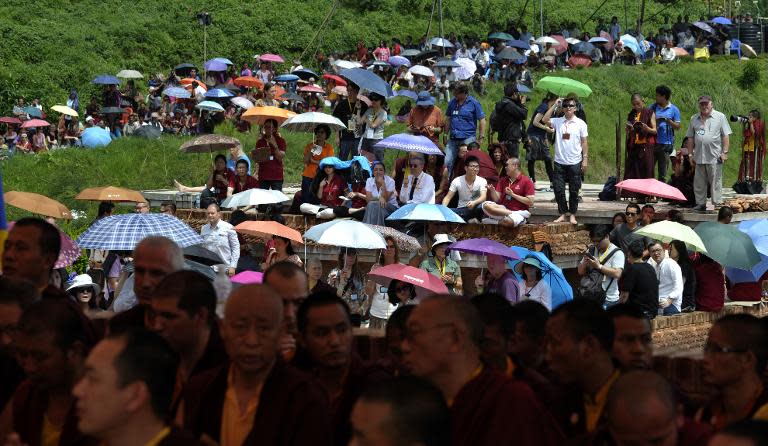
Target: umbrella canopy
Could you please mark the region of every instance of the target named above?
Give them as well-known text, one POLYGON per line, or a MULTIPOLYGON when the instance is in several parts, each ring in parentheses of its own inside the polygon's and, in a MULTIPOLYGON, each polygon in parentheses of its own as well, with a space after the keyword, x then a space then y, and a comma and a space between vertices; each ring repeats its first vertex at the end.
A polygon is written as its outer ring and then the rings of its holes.
POLYGON ((680 190, 672 186, 652 178, 648 178, 644 179, 630 179, 619 182, 616 186, 617 189, 622 190, 621 189, 646 195, 682 201, 686 201, 685 197, 680 190))
POLYGON ((243 87, 254 88, 262 89, 264 85, 262 81, 256 77, 250 76, 243 76, 236 78, 233 82, 235 85, 243 87))
POLYGON ((223 63, 226 65, 234 65, 234 63, 230 60, 227 58, 222 57, 218 57, 210 60, 222 63, 223 63))
POLYGON ((676 55, 680 57, 688 56, 690 55, 686 49, 679 47, 674 47, 673 50, 676 55))
POLYGON ((147 126, 142 126, 133 132, 131 136, 142 137, 148 139, 159 139, 162 133, 159 127, 154 126, 150 125, 145 125, 147 126))
POLYGON ((520 53, 513 48, 509 47, 505 47, 502 51, 495 55, 496 60, 515 60, 519 59, 523 57, 520 53))
POLYGON ((121 114, 125 113, 125 109, 124 109, 120 107, 105 107, 100 110, 101 115, 110 114, 121 114))
POLYGON ((569 78, 553 76, 544 76, 535 86, 535 88, 552 92, 564 97, 572 93, 576 94, 580 97, 588 97, 592 92, 590 87, 580 82, 569 78))
POLYGON ((13 117, 0 117, 0 123, 10 124, 14 125, 18 125, 22 123, 22 122, 19 118, 13 117))
POLYGON ((707 256, 713 259, 722 265, 727 267, 731 267, 749 271, 758 264, 761 260, 760 254, 756 249, 751 237, 734 226, 713 222, 705 222, 699 224, 694 230, 704 242, 707 252, 707 256))
POLYGON ((391 56, 388 61, 388 63, 394 67, 398 67, 404 65, 407 67, 411 65, 411 64, 410 60, 403 56, 391 56))
POLYGON ((36 107, 32 106, 28 106, 23 108, 23 112, 31 117, 40 118, 42 118, 42 111, 36 107))
POLYGON ((193 95, 184 88, 178 87, 170 87, 163 90, 162 95, 177 98, 189 98, 193 95))
POLYGON ((409 90, 402 89, 394 92, 396 97, 406 97, 415 101, 419 100, 418 99, 418 95, 416 92, 409 90))
POLYGON ((699 21, 695 22, 694 22, 691 26, 699 29, 711 34, 715 33, 714 29, 709 25, 704 22, 699 21))
POLYGON ((450 48, 455 46, 451 43, 451 42, 446 39, 439 37, 434 37, 436 38, 432 38, 429 42, 429 45, 433 47, 439 47, 450 48))
POLYGON ((466 239, 450 244, 446 249, 446 251, 452 250, 479 255, 495 255, 503 257, 510 260, 520 259, 519 255, 511 248, 499 242, 487 239, 488 238, 475 238, 471 239, 466 239))
POLYGON ((448 68, 446 67, 456 68, 461 66, 461 65, 454 61, 448 58, 443 58, 445 59, 441 59, 435 64, 437 67, 448 68))
POLYGON ((359 68, 363 66, 360 63, 355 61, 338 60, 333 63, 334 67, 335 66, 339 69, 346 69, 359 68))
POLYGON ((397 246, 400 251, 415 252, 421 248, 419 241, 414 237, 397 230, 391 227, 368 224, 366 225, 378 232, 383 237, 392 237, 397 245, 397 246))
POLYGON ((558 55, 562 54, 566 51, 567 51, 569 45, 568 43, 562 35, 554 35, 551 37, 558 41, 558 45, 555 46, 558 55))
POLYGON ((234 228, 236 232, 263 238, 271 238, 273 235, 291 240, 303 244, 304 241, 300 232, 283 224, 273 221, 246 221, 239 224, 234 228))
POLYGON ((103 85, 120 85, 120 80, 115 76, 103 74, 104 75, 99 75, 92 80, 92 84, 103 85))
POLYGON ((760 262, 750 270, 746 270, 730 267, 725 267, 725 274, 733 284, 742 283, 758 282, 765 273, 768 272, 768 257, 760 253, 760 262))
POLYGON ((668 243, 674 240, 678 240, 683 242, 691 249, 706 254, 707 251, 704 243, 696 232, 688 226, 675 222, 664 220, 642 227, 636 231, 636 235, 642 235, 654 240, 658 240, 665 243, 668 243))
POLYGON ((30 192, 12 191, 4 193, 4 198, 5 204, 13 206, 36 214, 53 217, 52 218, 72 220, 72 215, 70 211, 66 206, 59 202, 46 196, 30 192))
POLYGON ((262 126, 267 119, 274 119, 280 124, 281 124, 291 117, 296 115, 295 113, 288 110, 277 107, 269 106, 258 106, 249 109, 241 115, 241 119, 253 123, 254 123, 262 126))
POLYGON ((368 275, 371 280, 386 287, 393 280, 398 280, 402 282, 411 284, 415 287, 418 297, 423 297, 432 294, 448 294, 449 291, 441 278, 424 270, 407 265, 399 264, 390 264, 392 265, 379 266, 372 270, 368 275))
POLYGON ((309 81, 309 79, 314 78, 315 80, 320 79, 319 75, 313 71, 308 69, 299 69, 301 70, 296 70, 290 73, 292 74, 299 77, 300 79, 309 81))
POLYGON ((302 92, 315 93, 324 93, 324 90, 320 87, 316 85, 307 85, 299 88, 298 91, 302 92))
POLYGON ((510 34, 503 32, 497 32, 490 34, 488 37, 489 40, 502 40, 506 41, 510 40, 514 40, 514 37, 510 34))
MULTIPOLYGON (((549 285, 551 292, 551 305, 553 310, 562 304, 573 299, 573 288, 566 279, 561 269, 549 260, 543 253, 515 246, 511 248, 519 255, 521 260, 508 262, 514 269, 519 263, 527 258, 532 257, 538 260, 541 265, 542 280, 549 285)), ((522 276, 518 273, 518 277, 522 280, 522 276)))
POLYGON ((314 241, 318 244, 359 249, 386 249, 386 242, 380 234, 368 226, 355 220, 347 219, 337 219, 332 221, 314 226, 308 229, 304 235, 305 239, 314 241))
POLYGON ((454 71, 455 76, 459 80, 466 80, 472 77, 475 73, 477 69, 477 65, 473 60, 466 58, 460 58, 455 61, 461 66, 454 71))
POLYGON ((523 50, 530 50, 530 44, 521 40, 517 40, 513 39, 508 42, 508 46, 512 47, 513 48, 517 48, 523 50))
POLYGON ((143 75, 138 71, 136 70, 124 69, 117 73, 116 77, 118 78, 129 79, 142 79, 143 75))
POLYGON ((408 152, 416 152, 428 155, 437 155, 444 156, 443 152, 427 137, 419 135, 413 135, 405 133, 401 133, 386 137, 374 145, 375 148, 390 149, 408 152))
POLYGON ((578 53, 589 54, 595 49, 594 45, 588 42, 582 42, 575 44, 572 48, 574 53, 578 53))
POLYGON ((716 17, 711 20, 712 23, 723 25, 731 25, 732 23, 733 22, 729 19, 725 17, 716 17))
POLYGON ((109 130, 99 127, 91 127, 84 130, 81 135, 81 141, 82 145, 88 148, 94 148, 106 146, 110 144, 112 140, 109 130))
POLYGON ((757 282, 768 270, 768 220, 762 219, 760 220, 750 220, 739 222, 738 229, 742 232, 746 233, 752 240, 760 256, 761 261, 750 270, 746 270, 730 267, 726 268, 726 274, 732 283, 757 282))
POLYGON ((535 40, 535 44, 536 43, 540 45, 544 45, 548 43, 554 45, 559 45, 560 42, 552 37, 548 36, 543 36, 535 40))
POLYGON ((569 45, 573 45, 583 42, 577 38, 569 37, 564 39, 569 45))
POLYGON ((324 74, 322 78, 328 81, 333 81, 336 85, 337 86, 346 86, 347 82, 339 76, 332 74, 324 74))
POLYGON ((204 101, 197 104, 195 108, 202 110, 213 112, 224 112, 224 108, 219 104, 215 102, 211 101, 204 101))
POLYGON ((384 67, 388 67, 391 65, 387 62, 378 60, 373 60, 375 61, 371 61, 368 65, 370 67, 377 67, 375 66, 384 67))
POLYGON ((228 136, 212 134, 207 134, 188 141, 181 145, 180 151, 186 153, 208 153, 221 150, 227 150, 241 145, 240 141, 236 138, 228 136))
POLYGON ((210 59, 212 60, 207 61, 204 65, 206 71, 219 72, 228 70, 227 69, 227 64, 223 62, 214 59, 210 59))
POLYGON ((21 126, 21 128, 46 127, 49 126, 51 124, 44 120, 38 119, 32 119, 25 121, 21 126))
POLYGON ((407 49, 401 52, 401 56, 402 56, 407 58, 412 57, 417 55, 421 52, 417 49, 407 49))
MULTIPOLYGON (((299 95, 293 92, 288 92, 283 94, 279 97, 277 99, 286 101, 290 101, 305 102, 303 98, 299 95)), ((334 87, 337 88, 344 88, 346 92, 346 87, 334 87)))
POLYGON ((221 207, 226 208, 232 208, 261 205, 282 203, 288 201, 289 199, 286 195, 279 191, 254 188, 240 192, 229 197, 222 202, 221 207))
POLYGON ((384 97, 388 97, 392 96, 392 90, 388 83, 374 73, 368 70, 360 68, 353 68, 351 69, 344 69, 339 74, 343 77, 359 86, 360 89, 379 94, 384 97))
POLYGON ((603 43, 607 43, 609 42, 608 39, 607 39, 603 37, 594 37, 588 40, 589 43, 598 44, 603 43))
POLYGON ((204 96, 208 98, 230 98, 236 96, 232 92, 226 89, 214 88, 206 92, 204 96))
POLYGON ((258 284, 262 283, 263 279, 263 273, 247 270, 234 275, 230 278, 231 282, 243 285, 252 284, 258 284))
POLYGON ((414 56, 409 57, 414 63, 417 62, 436 57, 440 55, 440 51, 434 50, 429 49, 424 51, 423 51, 414 56))
POLYGON ((346 129, 346 125, 337 118, 328 114, 317 112, 309 112, 296 115, 288 119, 282 123, 281 127, 289 131, 304 132, 313 132, 318 125, 326 125, 330 127, 331 131, 346 129))
POLYGON ((399 220, 422 221, 465 223, 465 221, 448 207, 442 205, 421 203, 417 204, 412 203, 404 205, 391 214, 385 219, 394 221, 399 220))
POLYGON ((624 46, 630 48, 634 54, 638 55, 642 55, 643 51, 642 51, 641 47, 636 38, 628 34, 620 36, 620 40, 624 46))
POLYGON ((189 63, 182 63, 173 68, 176 71, 183 71, 188 70, 186 71, 197 67, 193 64, 189 63))
POLYGON ((140 192, 134 190, 111 186, 102 187, 87 188, 80 192, 75 198, 77 200, 100 201, 129 202, 145 202, 146 200, 140 192))
POLYGON ((282 74, 277 76, 273 79, 273 80, 277 82, 294 82, 300 80, 299 76, 297 76, 293 74, 282 74))
POLYGON ((267 53, 260 56, 259 59, 260 61, 278 63, 282 63, 285 61, 284 60, 280 55, 267 53))
POLYGON ((249 100, 243 97, 235 97, 231 99, 232 104, 244 109, 247 110, 254 107, 254 103, 249 100))
POLYGON ((409 69, 410 74, 419 75, 430 77, 434 77, 435 76, 433 71, 427 67, 422 65, 415 65, 409 69))
POLYGON ((180 219, 165 214, 151 213, 144 214, 140 213, 130 213, 105 217, 97 221, 78 238, 77 243, 82 248, 131 251, 143 238, 150 236, 163 236, 172 240, 180 247, 184 247, 203 243, 203 240, 199 234, 180 219))
POLYGON ((78 112, 71 108, 67 106, 63 105, 55 105, 51 107, 51 111, 52 110, 61 114, 76 117, 79 115, 78 112))
POLYGON ((743 53, 750 57, 757 57, 757 54, 755 50, 749 45, 745 43, 741 43, 740 47, 743 53))
POLYGON ((226 263, 219 254, 207 249, 202 245, 191 245, 183 248, 183 253, 185 258, 207 266, 217 265, 226 263))

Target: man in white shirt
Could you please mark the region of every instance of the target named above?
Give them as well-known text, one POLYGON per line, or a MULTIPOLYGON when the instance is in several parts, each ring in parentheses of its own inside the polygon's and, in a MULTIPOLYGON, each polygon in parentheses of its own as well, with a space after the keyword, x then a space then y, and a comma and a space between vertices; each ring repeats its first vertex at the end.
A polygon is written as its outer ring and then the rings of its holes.
POLYGON ((590 230, 590 238, 594 246, 588 250, 588 254, 584 256, 582 260, 578 265, 577 269, 580 276, 584 276, 594 269, 598 270, 603 276, 602 283, 602 287, 606 294, 604 306, 607 308, 619 303, 620 294, 618 284, 622 274, 625 263, 625 256, 621 249, 610 242, 609 235, 609 227, 602 225, 595 225, 590 230))
POLYGON ((399 199, 401 203, 406 204, 417 203, 424 203, 435 204, 435 185, 433 177, 423 171, 425 161, 423 155, 419 155, 410 157, 410 175, 406 178, 401 187, 399 199))
POLYGON ((552 183, 560 216, 554 222, 565 222, 568 216, 571 224, 577 225, 576 215, 578 207, 578 197, 583 175, 588 167, 588 135, 587 124, 575 115, 577 108, 576 99, 569 97, 564 99, 559 99, 547 111, 541 121, 546 125, 550 125, 555 131, 555 152, 554 169, 552 183), (564 117, 551 118, 557 108, 562 108, 565 112, 564 117), (568 201, 566 201, 565 190, 566 181, 568 185, 569 193, 568 201))
POLYGON ((220 255, 227 267, 227 274, 230 276, 234 275, 240 255, 240 245, 237 234, 234 230, 232 225, 221 220, 220 207, 216 204, 210 204, 207 209, 207 215, 208 223, 201 228, 201 235, 204 240, 204 247, 209 250, 220 255))
POLYGON ((474 58, 475 63, 476 63, 484 75, 490 63, 490 57, 488 53, 485 48, 481 46, 474 58))
POLYGON ((655 269, 659 283, 659 308, 663 310, 663 315, 671 315, 680 313, 681 309, 682 299, 684 284, 680 266, 672 259, 667 255, 661 243, 657 241, 653 241, 648 247, 651 257, 646 262, 655 269))
POLYGON ((442 202, 443 206, 448 206, 454 196, 458 193, 458 202, 457 207, 452 210, 466 221, 470 219, 475 218, 479 220, 483 218, 482 206, 480 205, 486 200, 487 192, 487 181, 483 178, 478 176, 480 166, 478 157, 472 156, 468 156, 465 160, 466 174, 453 179, 445 196, 442 202))

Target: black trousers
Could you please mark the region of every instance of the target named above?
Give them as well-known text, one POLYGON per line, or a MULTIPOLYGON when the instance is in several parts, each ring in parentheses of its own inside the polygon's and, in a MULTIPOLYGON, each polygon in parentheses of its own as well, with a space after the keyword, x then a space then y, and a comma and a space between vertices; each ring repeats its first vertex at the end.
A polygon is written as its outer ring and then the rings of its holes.
POLYGON ((582 181, 581 163, 570 165, 564 165, 554 162, 554 177, 552 181, 552 185, 558 206, 558 210, 560 215, 568 213, 575 215, 578 209, 578 196, 582 181), (569 190, 568 201, 566 202, 565 190, 566 182, 569 190))

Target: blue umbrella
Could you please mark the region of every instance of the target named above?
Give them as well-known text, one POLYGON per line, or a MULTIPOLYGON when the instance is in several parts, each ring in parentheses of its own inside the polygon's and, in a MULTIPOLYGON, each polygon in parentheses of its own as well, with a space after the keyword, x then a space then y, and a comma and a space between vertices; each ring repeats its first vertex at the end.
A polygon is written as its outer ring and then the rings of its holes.
POLYGON ((442 205, 421 203, 417 204, 413 203, 401 207, 387 217, 387 220, 400 220, 423 221, 445 222, 456 223, 466 223, 463 219, 447 207, 442 205))
POLYGON ((181 220, 175 217, 164 214, 154 213, 143 214, 139 213, 131 213, 110 216, 98 220, 77 239, 77 245, 83 248, 131 251, 143 239, 148 236, 163 236, 172 240, 182 248, 203 243, 204 241, 198 233, 181 220))
POLYGON ((289 74, 287 72, 286 74, 282 74, 275 77, 273 80, 279 82, 294 82, 300 80, 299 76, 293 74, 289 74))
POLYGON ((516 87, 519 93, 531 93, 532 91, 530 88, 523 84, 518 83, 517 85, 516 83, 516 87))
POLYGON ((391 56, 388 61, 388 63, 394 67, 398 67, 404 65, 408 67, 412 64, 410 62, 406 57, 400 56, 391 56))
POLYGON ((608 39, 607 39, 603 37, 594 37, 588 40, 589 43, 594 43, 592 44, 599 43, 607 43, 609 42, 608 39))
POLYGON ((394 96, 400 96, 409 98, 415 101, 419 100, 418 99, 418 95, 416 92, 409 90, 399 90, 394 92, 394 96))
POLYGON ((761 261, 750 270, 744 270, 731 267, 727 267, 725 270, 726 275, 733 284, 742 283, 757 282, 768 270, 768 257, 760 253, 761 261))
POLYGON ((440 59, 436 64, 437 67, 448 67, 457 68, 462 66, 458 63, 450 59, 440 59))
POLYGON ((370 163, 366 157, 362 156, 354 156, 351 160, 343 161, 337 157, 327 157, 321 160, 319 165, 321 169, 327 165, 333 166, 336 171, 348 169, 355 163, 358 163, 362 169, 368 172, 369 176, 373 176, 371 168, 370 163))
POLYGON ((226 64, 227 65, 234 65, 234 63, 228 59, 227 58, 219 57, 210 60, 226 64))
MULTIPOLYGON (((552 310, 564 303, 573 299, 573 289, 564 276, 562 270, 548 259, 543 253, 531 250, 521 247, 513 246, 512 248, 519 256, 523 260, 528 257, 532 257, 538 260, 542 266, 542 280, 545 280, 551 290, 551 296, 552 310)), ((509 265, 514 269, 522 260, 509 261, 509 265)), ((517 275, 522 281, 522 276, 518 274, 517 275)))
POLYGON ((191 93, 187 90, 183 88, 179 87, 170 87, 163 90, 162 95, 178 98, 191 98, 191 93))
POLYGON ((103 85, 120 85, 120 80, 116 76, 103 74, 105 75, 99 75, 92 80, 92 84, 103 85))
POLYGON ((729 267, 726 268, 726 274, 732 283, 755 282, 759 280, 768 269, 768 220, 764 219, 756 219, 752 220, 746 220, 739 223, 738 229, 750 236, 760 256, 760 262, 750 270, 746 270, 729 267))
POLYGON ((573 52, 575 53, 590 54, 595 49, 594 45, 588 42, 581 42, 572 46, 573 52))
POLYGON ((111 143, 112 139, 109 131, 100 127, 89 127, 84 130, 81 135, 81 142, 84 147, 90 148, 94 148, 106 146, 111 143))
POLYGON ((35 107, 31 106, 27 106, 23 108, 23 112, 31 117, 42 118, 42 111, 39 109, 35 107))
POLYGON ((208 98, 229 98, 235 96, 233 93, 226 89, 214 88, 206 92, 204 96, 208 98))
POLYGON ((713 23, 723 25, 731 25, 732 21, 730 19, 723 17, 716 17, 710 21, 713 23))
POLYGON ((384 97, 392 97, 392 90, 388 83, 374 73, 365 69, 360 68, 344 69, 339 74, 343 77, 354 83, 362 89, 374 93, 376 93, 384 97))
POLYGON ((506 44, 511 47, 520 49, 524 50, 528 50, 531 48, 530 47, 529 43, 519 40, 511 40, 506 44))
POLYGON ((227 64, 213 59, 208 61, 207 61, 204 66, 207 71, 219 72, 220 71, 226 71, 227 69, 227 64))
POLYGON ((291 73, 292 74, 304 80, 309 80, 310 78, 319 79, 321 79, 319 75, 313 71, 308 69, 299 69, 301 70, 296 70, 291 73))
POLYGON ((512 35, 504 32, 497 32, 490 34, 488 37, 489 40, 513 40, 514 38, 512 35))
POLYGON ((216 112, 223 112, 224 108, 219 104, 215 102, 211 101, 203 101, 196 105, 197 109, 216 112))
POLYGON ((398 150, 408 152, 416 152, 428 155, 437 155, 442 156, 444 155, 437 145, 428 138, 420 135, 413 135, 405 133, 400 133, 386 137, 374 145, 375 148, 398 150))
POLYGON ((626 35, 621 36, 620 41, 623 43, 625 47, 630 48, 637 56, 642 55, 643 51, 642 51, 638 42, 636 38, 628 34, 624 34, 626 35))

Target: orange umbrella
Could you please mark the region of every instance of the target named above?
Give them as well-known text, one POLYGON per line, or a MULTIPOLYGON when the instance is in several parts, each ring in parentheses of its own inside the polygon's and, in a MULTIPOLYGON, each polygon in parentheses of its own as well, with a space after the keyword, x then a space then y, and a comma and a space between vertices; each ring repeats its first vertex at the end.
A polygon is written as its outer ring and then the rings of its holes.
POLYGON ((271 90, 274 98, 280 99, 280 97, 286 93, 286 90, 282 87, 274 84, 271 90))
POLYGON ((203 82, 193 78, 184 78, 180 80, 180 84, 186 88, 195 88, 199 87, 207 91, 208 87, 203 82))
POLYGON ((260 125, 263 125, 267 119, 275 119, 280 125, 289 118, 296 115, 296 113, 278 107, 268 106, 257 106, 245 111, 241 116, 243 120, 260 125))
POLYGON ((245 87, 262 89, 264 85, 262 81, 252 76, 242 76, 234 79, 233 83, 238 86, 245 87))
POLYGON ((110 186, 105 187, 87 188, 80 192, 75 198, 79 200, 102 201, 131 202, 147 202, 140 192, 129 189, 110 186))
POLYGON ((4 200, 6 204, 37 214, 51 217, 59 219, 72 219, 71 211, 66 206, 55 200, 39 194, 28 192, 10 191, 4 194, 4 200))
POLYGON ((298 243, 304 243, 300 232, 287 226, 274 221, 246 221, 235 226, 236 232, 263 238, 271 238, 273 235, 285 238, 298 243))

